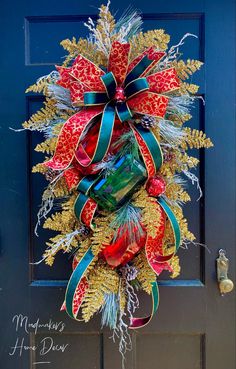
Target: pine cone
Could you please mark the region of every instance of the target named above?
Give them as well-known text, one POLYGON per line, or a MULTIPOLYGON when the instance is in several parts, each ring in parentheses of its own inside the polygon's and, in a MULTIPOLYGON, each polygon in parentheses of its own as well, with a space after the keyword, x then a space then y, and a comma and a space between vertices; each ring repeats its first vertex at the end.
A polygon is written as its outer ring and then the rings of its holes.
POLYGON ((85 236, 88 236, 90 233, 90 229, 87 227, 83 225, 82 225, 80 229, 80 233, 85 236))
POLYGON ((176 157, 175 156, 173 153, 169 152, 165 152, 164 155, 164 162, 169 162, 176 157))
POLYGON ((138 273, 137 269, 133 266, 129 266, 127 265, 125 266, 120 269, 121 275, 122 277, 128 281, 130 281, 136 279, 138 273))
POLYGON ((149 129, 155 126, 156 124, 156 119, 153 117, 146 115, 141 119, 141 124, 144 128, 149 129))

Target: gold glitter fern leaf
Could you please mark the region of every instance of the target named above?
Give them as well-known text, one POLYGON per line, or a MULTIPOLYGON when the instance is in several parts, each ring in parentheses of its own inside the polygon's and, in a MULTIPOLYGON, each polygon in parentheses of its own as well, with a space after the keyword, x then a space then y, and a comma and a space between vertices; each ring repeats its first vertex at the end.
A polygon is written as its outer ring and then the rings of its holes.
POLYGON ((57 113, 56 101, 52 99, 46 97, 46 101, 42 104, 44 104, 44 107, 36 113, 32 115, 30 119, 22 124, 25 129, 35 130, 39 130, 48 126, 53 118, 55 118, 57 113))
POLYGON ((69 54, 66 58, 63 64, 64 67, 68 66, 73 59, 80 54, 90 60, 94 63, 100 65, 104 65, 104 54, 100 51, 96 50, 96 48, 94 44, 90 41, 86 39, 80 38, 77 42, 75 37, 73 37, 72 40, 66 39, 60 42, 62 46, 69 54))
POLYGON ((111 215, 107 215, 109 216, 103 216, 96 219, 95 220, 95 228, 93 234, 91 238, 92 244, 92 249, 93 253, 95 256, 99 254, 103 248, 111 243, 114 234, 114 230, 109 226, 111 222, 114 217, 111 215))
POLYGON ((213 146, 213 144, 210 138, 207 138, 205 133, 201 131, 187 127, 184 130, 186 134, 184 137, 182 145, 183 149, 185 149, 185 150, 189 148, 191 149, 194 148, 200 149, 201 148, 209 148, 213 146))
POLYGON ((180 79, 185 80, 187 79, 198 70, 200 69, 203 64, 202 62, 198 60, 194 60, 188 59, 185 63, 183 60, 177 61, 174 62, 173 65, 175 68, 180 79))
POLYGON ((149 294, 151 294, 152 290, 152 283, 156 281, 156 275, 154 271, 153 271, 148 263, 145 252, 144 248, 134 259, 134 261, 133 265, 137 268, 138 272, 137 279, 139 282, 143 290, 149 294))
POLYGON ((156 229, 159 225, 160 221, 160 209, 158 204, 155 199, 150 197, 144 187, 142 187, 138 192, 133 195, 133 202, 134 206, 135 206, 142 209, 142 221, 146 228, 147 232, 151 237, 155 237, 156 233, 156 229))
POLYGON ((35 149, 36 152, 40 152, 49 154, 53 154, 53 153, 55 150, 57 141, 57 137, 53 137, 48 139, 47 139, 41 143, 36 146, 35 149))
POLYGON ((119 281, 119 277, 116 271, 112 269, 103 261, 99 261, 94 269, 90 271, 88 275, 88 279, 89 287, 85 295, 82 306, 82 315, 85 322, 88 322, 93 315, 100 309, 104 302, 104 294, 114 293, 118 293, 119 281))
POLYGON ((191 84, 184 82, 180 84, 180 87, 178 91, 181 95, 190 94, 194 95, 195 94, 198 92, 199 88, 199 86, 195 84, 191 84))
POLYGON ((156 30, 152 30, 145 32, 141 32, 131 38, 130 42, 131 44, 131 59, 135 58, 136 56, 140 54, 149 47, 153 46, 158 49, 161 50, 165 51, 167 49, 169 41, 170 41, 170 36, 162 29, 158 29, 156 30))

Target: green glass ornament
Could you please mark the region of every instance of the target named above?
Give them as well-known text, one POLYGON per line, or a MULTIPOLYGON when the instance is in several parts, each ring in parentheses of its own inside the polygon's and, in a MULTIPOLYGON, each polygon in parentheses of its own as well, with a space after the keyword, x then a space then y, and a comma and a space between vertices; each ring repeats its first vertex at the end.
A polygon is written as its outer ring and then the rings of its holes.
POLYGON ((136 187, 145 181, 147 177, 147 172, 145 168, 142 163, 136 160, 129 154, 123 157, 117 161, 112 169, 110 174, 106 178, 102 177, 99 177, 92 187, 90 191, 90 197, 94 199, 102 208, 112 211, 125 202, 131 195, 134 191, 136 187))

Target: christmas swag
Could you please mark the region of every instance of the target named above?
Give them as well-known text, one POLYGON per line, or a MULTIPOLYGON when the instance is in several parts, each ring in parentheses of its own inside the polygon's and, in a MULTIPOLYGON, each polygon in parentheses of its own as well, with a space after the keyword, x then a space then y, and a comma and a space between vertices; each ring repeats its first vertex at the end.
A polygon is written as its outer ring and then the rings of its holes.
POLYGON ((180 246, 194 241, 194 235, 189 231, 187 222, 183 215, 182 205, 191 199, 185 188, 184 176, 199 187, 198 179, 191 171, 198 163, 198 159, 187 154, 189 148, 207 148, 213 145, 203 132, 185 127, 184 123, 191 118, 190 109, 196 98, 198 86, 184 82, 203 64, 196 60, 180 60, 180 48, 187 34, 183 38, 178 45, 167 48, 170 38, 162 29, 141 32, 142 20, 138 12, 128 11, 116 22, 110 11, 109 4, 101 6, 97 21, 90 19, 85 25, 90 31, 88 39, 66 39, 60 43, 68 53, 62 65, 48 75, 40 78, 27 92, 43 93, 45 97, 44 107, 22 125, 26 129, 44 132, 45 140, 36 146, 36 151, 46 153, 45 161, 35 166, 32 171, 43 173, 49 183, 42 196, 42 205, 39 211, 37 227, 44 219, 43 227, 57 232, 47 244, 43 259, 50 267, 59 251, 73 255, 72 270, 62 307, 72 318, 88 322, 96 312, 100 311, 102 316, 102 326, 108 325, 120 339, 120 351, 124 353, 129 345, 128 328, 135 329, 146 325, 158 308, 159 298, 157 277, 166 269, 174 279, 180 272, 179 259, 176 254, 180 246), (139 305, 138 290, 143 290, 152 296, 152 308, 149 316, 137 317, 135 311, 139 305), (57 199, 57 211, 49 216, 54 204, 57 199))

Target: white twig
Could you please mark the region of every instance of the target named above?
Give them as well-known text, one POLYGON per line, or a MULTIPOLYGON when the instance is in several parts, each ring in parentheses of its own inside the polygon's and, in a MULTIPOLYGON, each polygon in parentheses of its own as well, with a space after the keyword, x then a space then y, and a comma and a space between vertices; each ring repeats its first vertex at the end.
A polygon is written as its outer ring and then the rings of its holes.
POLYGON ((182 45, 184 45, 185 42, 183 41, 188 37, 192 37, 197 38, 199 37, 195 35, 190 33, 186 33, 181 39, 178 44, 172 46, 169 50, 166 57, 163 60, 159 65, 160 69, 162 68, 166 68, 173 60, 178 58, 179 54, 179 50, 182 45))
POLYGON ((81 233, 80 229, 79 229, 67 234, 62 237, 52 246, 45 251, 49 251, 46 256, 45 254, 42 259, 36 262, 29 264, 36 265, 37 265, 44 261, 47 258, 48 254, 54 256, 58 250, 60 250, 62 245, 64 246, 64 253, 69 252, 70 250, 71 244, 75 236, 81 233))
POLYGON ((192 245, 197 246, 203 247, 208 251, 206 252, 211 253, 211 251, 205 244, 193 241, 186 239, 182 241, 182 243, 181 247, 184 249, 188 249, 188 246, 192 244, 192 245))
POLYGON ((54 194, 54 188, 59 179, 61 178, 64 173, 62 170, 54 179, 53 179, 47 188, 44 192, 42 198, 42 202, 39 210, 37 214, 37 221, 34 232, 37 237, 38 237, 38 232, 37 232, 39 225, 40 227, 41 221, 42 219, 46 219, 47 216, 53 207, 55 197, 54 194))
POLYGON ((191 181, 192 185, 196 185, 194 184, 196 183, 198 191, 199 191, 199 196, 197 200, 198 201, 199 201, 203 194, 203 193, 200 186, 199 179, 196 175, 191 172, 187 170, 183 170, 184 175, 191 181))
MULTIPOLYGON (((116 327, 113 331, 113 332, 112 338, 114 343, 117 337, 119 340, 119 351, 122 357, 122 369, 125 369, 125 355, 127 351, 131 351, 132 349, 132 343, 131 336, 128 330, 128 326, 124 321, 124 317, 126 316, 125 312, 120 310, 119 313, 118 323, 116 327)), ((119 288, 119 295, 122 288, 122 280, 121 280, 119 288)))

